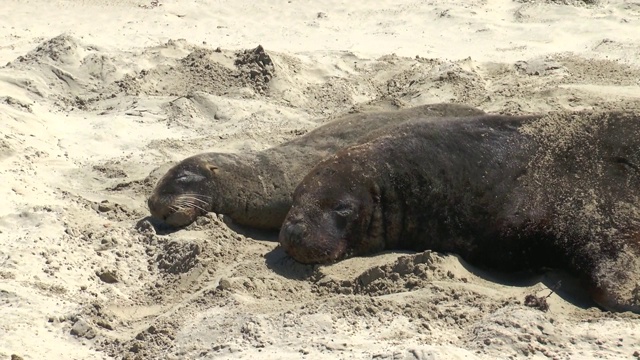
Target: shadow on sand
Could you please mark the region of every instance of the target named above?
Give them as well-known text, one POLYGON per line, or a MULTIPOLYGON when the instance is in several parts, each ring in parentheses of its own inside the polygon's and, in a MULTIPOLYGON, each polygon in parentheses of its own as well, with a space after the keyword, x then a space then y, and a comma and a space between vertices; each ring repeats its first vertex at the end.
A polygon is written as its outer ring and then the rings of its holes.
MULTIPOLYGON (((546 289, 530 294, 539 297, 547 297, 552 291, 564 300, 582 309, 587 309, 598 305, 593 301, 587 290, 578 278, 560 269, 543 268, 535 270, 512 272, 506 272, 478 267, 468 263, 458 255, 452 254, 456 257, 463 268, 470 273, 484 280, 504 286, 526 288, 539 284, 545 285, 546 289)), ((291 279, 314 281, 313 275, 317 275, 320 267, 332 266, 332 264, 316 265, 306 265, 299 263, 287 255, 281 247, 277 247, 265 255, 265 263, 269 269, 284 277, 291 279)), ((385 254, 410 255, 418 254, 418 252, 404 251, 386 251, 372 256, 377 256, 385 254)), ((362 273, 350 275, 355 279, 370 268, 362 268, 362 273)))
MULTIPOLYGON (((560 269, 544 269, 514 272, 504 272, 475 266, 468 263, 459 256, 454 254, 458 259, 460 263, 466 270, 484 280, 505 286, 526 288, 540 283, 548 288, 533 295, 543 297, 549 294, 551 290, 564 300, 580 308, 586 309, 597 305, 591 298, 587 290, 576 277, 560 269)), ((264 256, 266 266, 279 275, 294 280, 313 280, 313 276, 317 274, 320 266, 332 266, 331 264, 315 265, 308 265, 299 263, 287 255, 282 248, 278 246, 264 256)), ((248 238, 272 242, 278 242, 278 232, 259 230, 237 225, 227 218, 224 218, 224 222, 231 230, 248 238)), ((183 229, 169 226, 154 218, 148 216, 136 222, 136 228, 143 229, 151 224, 158 235, 168 235, 183 229)), ((387 251, 383 253, 408 255, 417 254, 417 252, 405 251, 387 251)), ((361 274, 353 274, 354 278, 361 274)))

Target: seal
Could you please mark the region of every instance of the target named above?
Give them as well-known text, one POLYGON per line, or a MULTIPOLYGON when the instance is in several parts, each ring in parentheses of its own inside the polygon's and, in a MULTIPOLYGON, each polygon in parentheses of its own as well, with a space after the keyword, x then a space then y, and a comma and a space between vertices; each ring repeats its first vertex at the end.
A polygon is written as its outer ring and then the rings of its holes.
POLYGON ((148 206, 153 217, 173 227, 187 226, 200 215, 210 211, 228 216, 237 224, 257 229, 278 231, 291 204, 293 190, 308 171, 320 160, 344 147, 365 142, 386 132, 388 128, 414 119, 479 115, 485 112, 468 106, 444 103, 419 106, 401 110, 348 114, 330 122, 300 137, 260 152, 236 153, 204 153, 187 158, 175 165, 160 179, 148 200, 148 206))
POLYGON ((398 126, 389 134, 363 144, 344 149, 323 160, 309 172, 295 190, 293 203, 279 234, 280 246, 294 259, 303 263, 329 263, 351 256, 365 255, 391 249, 426 250, 455 253, 473 265, 505 271, 552 267, 564 268, 584 280, 595 301, 604 308, 615 311, 640 311, 640 116, 634 113, 614 112, 560 112, 551 114, 519 117, 491 115, 413 122, 398 126))

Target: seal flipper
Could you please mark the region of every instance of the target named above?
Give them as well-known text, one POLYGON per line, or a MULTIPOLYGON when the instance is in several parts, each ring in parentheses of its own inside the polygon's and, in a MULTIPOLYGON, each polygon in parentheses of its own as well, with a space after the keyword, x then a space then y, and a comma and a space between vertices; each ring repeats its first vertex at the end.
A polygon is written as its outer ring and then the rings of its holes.
POLYGON ((628 239, 622 243, 622 247, 615 252, 615 257, 610 259, 606 258, 600 258, 595 266, 589 269, 588 278, 588 289, 594 301, 606 310, 617 312, 632 311, 630 312, 640 313, 640 232, 636 232, 632 239, 628 239))

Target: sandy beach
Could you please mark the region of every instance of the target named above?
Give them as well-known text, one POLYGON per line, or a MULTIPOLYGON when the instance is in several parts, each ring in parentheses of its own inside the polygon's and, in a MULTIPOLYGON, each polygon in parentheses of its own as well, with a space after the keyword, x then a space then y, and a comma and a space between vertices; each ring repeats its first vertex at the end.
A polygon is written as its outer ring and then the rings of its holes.
POLYGON ((0 189, 3 200, 0 210, 0 359, 522 359, 640 359, 640 314, 607 312, 598 308, 575 279, 558 269, 529 275, 495 273, 472 266, 454 254, 393 252, 345 260, 326 266, 301 265, 281 251, 273 234, 235 232, 223 215, 211 213, 182 230, 162 232, 148 226, 146 200, 160 176, 175 162, 204 151, 239 152, 266 149, 301 135, 343 114, 444 102, 465 104, 496 114, 530 114, 558 110, 607 109, 640 110, 640 2, 621 0, 416 0, 361 2, 282 0, 269 1, 3 0, 0 13, 0 189), (548 312, 523 305, 526 295, 548 296, 548 312))

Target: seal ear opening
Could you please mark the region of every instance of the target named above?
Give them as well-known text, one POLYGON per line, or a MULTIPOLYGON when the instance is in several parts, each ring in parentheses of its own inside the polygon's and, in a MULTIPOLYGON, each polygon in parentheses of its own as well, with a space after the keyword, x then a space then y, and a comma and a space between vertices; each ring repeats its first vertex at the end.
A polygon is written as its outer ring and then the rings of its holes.
POLYGON ((210 173, 216 174, 216 173, 218 169, 218 167, 214 165, 208 164, 205 166, 212 172, 210 173))

